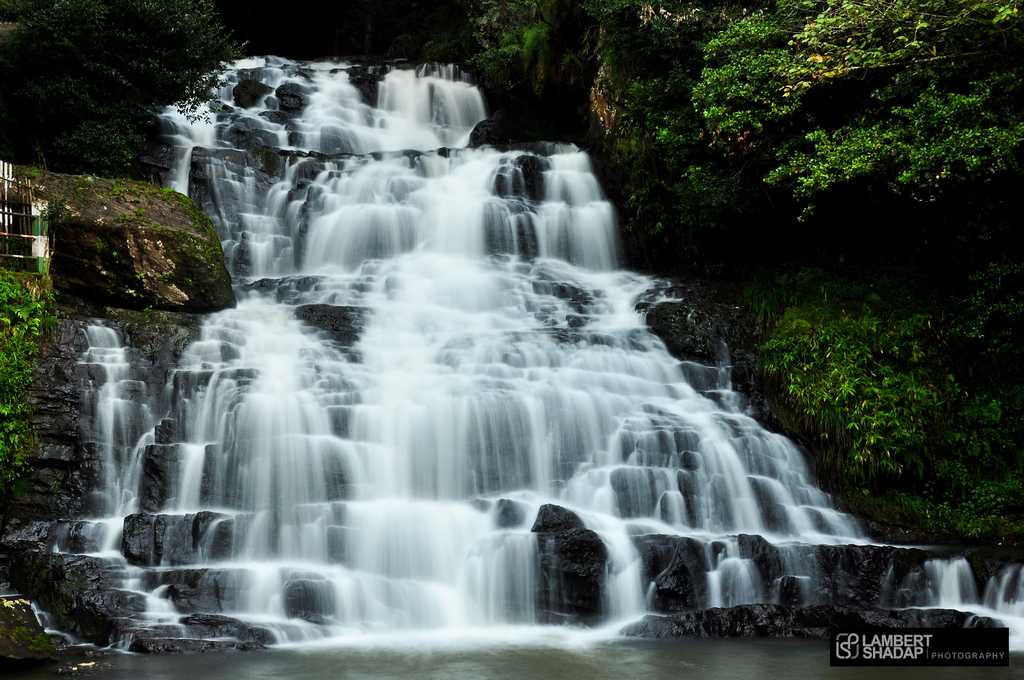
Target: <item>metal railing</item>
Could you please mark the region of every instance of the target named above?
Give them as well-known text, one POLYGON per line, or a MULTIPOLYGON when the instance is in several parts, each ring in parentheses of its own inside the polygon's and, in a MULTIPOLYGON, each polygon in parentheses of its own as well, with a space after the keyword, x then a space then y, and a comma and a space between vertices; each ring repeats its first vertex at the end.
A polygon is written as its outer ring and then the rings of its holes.
POLYGON ((43 204, 35 200, 31 183, 17 179, 14 174, 14 167, 9 163, 0 160, 0 266, 38 272, 48 272, 51 246, 43 204))

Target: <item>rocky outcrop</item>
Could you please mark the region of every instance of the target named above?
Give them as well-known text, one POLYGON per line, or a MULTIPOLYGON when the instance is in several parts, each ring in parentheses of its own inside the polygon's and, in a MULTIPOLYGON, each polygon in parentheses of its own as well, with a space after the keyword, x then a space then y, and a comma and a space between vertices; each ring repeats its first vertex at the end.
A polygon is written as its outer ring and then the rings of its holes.
POLYGON ((752 416, 773 429, 780 429, 769 405, 761 379, 756 350, 759 332, 753 313, 742 302, 741 292, 734 283, 695 280, 673 281, 670 285, 650 291, 638 301, 637 310, 644 314, 649 330, 663 342, 667 350, 678 359, 705 365, 728 365, 732 389, 742 394, 752 416))
POLYGON ((4 533, 0 537, 0 555, 16 546, 46 548, 53 538, 48 524, 38 524, 39 520, 70 519, 98 511, 94 492, 99 487, 100 459, 89 413, 84 413, 83 392, 91 381, 100 381, 104 378, 81 359, 88 346, 85 329, 92 324, 102 324, 116 331, 128 347, 127 356, 131 363, 131 378, 139 381, 156 400, 157 407, 167 407, 161 400, 167 380, 185 349, 199 334, 200 317, 194 315, 159 311, 142 312, 96 306, 64 296, 58 312, 57 328, 44 340, 28 398, 33 410, 30 419, 35 434, 35 445, 28 459, 29 468, 22 481, 23 489, 12 501, 4 533))
POLYGON ((700 638, 747 638, 758 637, 826 639, 833 627, 850 628, 881 627, 914 628, 926 627, 939 628, 992 627, 998 624, 991 619, 949 609, 907 609, 903 610, 857 609, 825 605, 809 607, 790 607, 766 604, 756 604, 725 608, 717 608, 680 613, 667 616, 648 615, 641 620, 625 627, 621 632, 624 636, 655 639, 700 638))
POLYGON ((142 182, 36 172, 33 181, 39 197, 49 202, 54 246, 51 273, 55 289, 98 304, 131 309, 158 309, 192 312, 210 312, 234 305, 234 297, 219 238, 211 222, 186 196, 142 182))
POLYGON ((532 530, 537 533, 540 559, 539 570, 538 608, 542 619, 552 623, 570 621, 595 622, 602 614, 604 583, 608 557, 607 549, 597 533, 584 527, 579 517, 567 509, 551 504, 542 506, 532 530))
POLYGON ((11 670, 45 662, 55 656, 56 651, 50 639, 41 628, 31 607, 30 601, 19 596, 0 596, 0 666, 5 670, 11 670))
POLYGON ((145 599, 143 595, 119 589, 120 581, 104 560, 88 556, 32 551, 13 555, 11 561, 11 581, 20 591, 32 594, 34 600, 40 604, 60 629, 71 633, 83 640, 100 645, 109 645, 117 620, 137 615, 145 610, 145 599))

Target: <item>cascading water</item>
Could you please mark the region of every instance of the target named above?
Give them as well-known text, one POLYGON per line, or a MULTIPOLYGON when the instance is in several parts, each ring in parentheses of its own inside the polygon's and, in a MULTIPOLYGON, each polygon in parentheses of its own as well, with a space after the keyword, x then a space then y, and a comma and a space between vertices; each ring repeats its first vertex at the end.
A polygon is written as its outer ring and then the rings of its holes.
MULTIPOLYGON (((146 594, 145 620, 173 635, 176 616, 221 612, 269 630, 277 642, 330 638, 353 640, 367 633, 529 630, 544 622, 620 623, 643 614, 651 597, 636 539, 649 533, 685 537, 698 543, 706 579, 698 606, 723 606, 778 599, 780 584, 764 583, 738 534, 761 534, 780 546, 856 542, 860 532, 813 484, 798 449, 740 411, 720 368, 679 363, 644 326, 635 302, 658 282, 616 269, 615 218, 584 153, 570 145, 543 145, 511 150, 461 148, 486 111, 479 91, 455 68, 392 70, 380 84, 375 107, 364 100, 344 63, 304 64, 260 58, 232 68, 209 121, 192 123, 170 110, 162 120, 179 162, 168 182, 199 200, 219 229, 242 296, 237 308, 209 316, 167 385, 169 412, 120 419, 130 384, 118 338, 108 329, 93 328, 86 361, 102 368, 106 379, 91 390, 108 475, 103 486, 107 552, 119 546, 129 564, 125 588, 146 594), (579 586, 553 578, 560 540, 583 541, 603 570, 597 606, 581 613, 579 586), (566 507, 583 525, 565 534, 532 529, 552 512, 546 503, 566 507), (232 87, 251 79, 276 89, 244 108, 233 108, 232 87)), ((137 385, 132 409, 147 401, 137 385)), ((790 578, 812 579, 796 564, 790 578)))

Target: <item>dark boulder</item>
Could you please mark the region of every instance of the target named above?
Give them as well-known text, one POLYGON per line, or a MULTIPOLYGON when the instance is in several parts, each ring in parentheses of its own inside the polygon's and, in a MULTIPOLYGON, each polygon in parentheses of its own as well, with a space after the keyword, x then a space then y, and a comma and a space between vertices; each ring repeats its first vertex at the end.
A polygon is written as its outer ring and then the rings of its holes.
POLYGON ((256 80, 246 79, 238 83, 232 90, 232 96, 236 105, 245 108, 250 108, 259 103, 262 98, 271 93, 274 89, 256 80))
POLYGON ((542 618, 549 622, 569 621, 596 622, 602 614, 605 575, 607 570, 608 553, 605 545, 594 531, 579 528, 566 530, 556 533, 542 533, 538 537, 540 559, 538 603, 542 618))
POLYGON ((584 528, 584 524, 577 514, 563 507, 552 504, 544 504, 540 508, 531 530, 538 533, 564 532, 584 528))
POLYGON ((283 84, 276 89, 275 94, 278 101, 278 105, 281 110, 294 112, 303 110, 307 103, 307 88, 295 82, 289 82, 283 84))
POLYGON ((51 213, 51 232, 58 244, 51 263, 51 277, 56 290, 100 304, 132 309, 164 309, 178 311, 210 312, 233 306, 234 296, 219 237, 211 221, 187 196, 146 183, 120 179, 110 179, 42 172, 34 181, 38 197, 49 202, 51 213))

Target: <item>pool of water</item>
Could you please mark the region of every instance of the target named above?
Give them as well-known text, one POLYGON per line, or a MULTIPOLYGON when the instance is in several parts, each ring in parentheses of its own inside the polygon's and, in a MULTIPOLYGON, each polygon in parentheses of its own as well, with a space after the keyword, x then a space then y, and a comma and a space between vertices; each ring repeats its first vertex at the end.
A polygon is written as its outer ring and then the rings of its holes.
MULTIPOLYGON (((791 680, 870 677, 874 680, 927 678, 940 679, 1024 678, 1024 655, 1012 656, 1010 668, 829 668, 827 643, 818 641, 728 640, 724 641, 624 642, 580 645, 572 648, 502 647, 425 649, 399 652, 370 648, 322 648, 284 649, 267 652, 159 657, 120 654, 101 661, 102 668, 80 677, 120 679, 174 680, 181 678, 209 680, 323 680, 330 679, 417 680, 444 679, 503 680, 517 678, 555 678, 559 680, 617 680, 675 678, 697 678, 711 680, 772 678, 791 680)), ((14 674, 11 680, 38 680, 55 677, 53 667, 14 674)))

